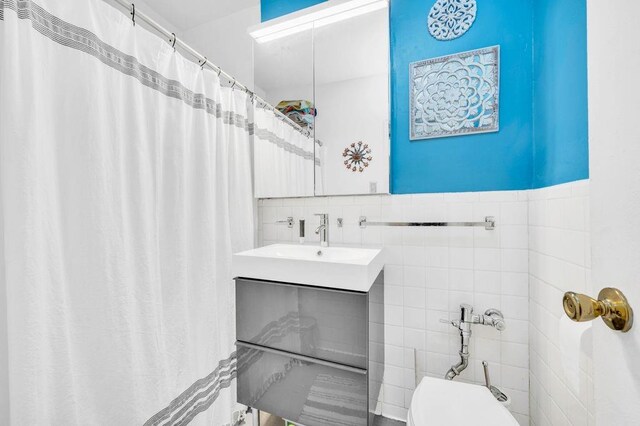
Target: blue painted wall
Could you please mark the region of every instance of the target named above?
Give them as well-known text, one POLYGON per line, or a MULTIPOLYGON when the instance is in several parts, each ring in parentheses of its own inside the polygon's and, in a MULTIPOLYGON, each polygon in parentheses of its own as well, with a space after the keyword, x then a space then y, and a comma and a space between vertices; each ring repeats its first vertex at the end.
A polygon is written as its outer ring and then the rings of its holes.
POLYGON ((535 0, 534 5, 534 132, 534 172, 532 186, 538 188, 588 178, 589 174, 588 159, 587 41, 586 26, 586 0, 535 0))
POLYGON ((261 18, 262 22, 272 19, 321 3, 328 0, 261 0, 261 18))
MULTIPOLYGON (((392 0, 391 4, 391 100, 392 104, 391 187, 393 193, 452 192, 529 189, 588 178, 586 34, 586 0, 494 0, 479 3, 477 21, 465 35, 452 41, 440 42, 431 37, 426 26, 427 16, 434 0, 392 0), (500 131, 496 133, 416 141, 409 141, 409 64, 415 61, 493 45, 501 45, 500 131)), ((263 21, 320 3, 326 0, 261 0, 263 21)))
POLYGON ((392 0, 391 5, 392 111, 392 193, 448 192, 526 189, 531 187, 532 163, 532 43, 533 37, 531 0, 493 0, 479 3, 477 19, 469 31, 458 39, 444 42, 436 40, 428 32, 425 19, 434 2, 421 0, 392 0), (499 44, 501 48, 500 115, 500 131, 496 133, 415 141, 409 141, 409 63, 420 60, 485 47, 499 44))

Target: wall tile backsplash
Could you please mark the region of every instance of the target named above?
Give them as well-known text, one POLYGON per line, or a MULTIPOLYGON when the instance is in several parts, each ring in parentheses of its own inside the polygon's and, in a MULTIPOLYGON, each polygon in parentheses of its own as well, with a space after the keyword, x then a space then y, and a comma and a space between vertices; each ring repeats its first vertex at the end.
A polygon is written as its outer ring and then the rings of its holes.
POLYGON ((592 295, 598 293, 592 289, 590 278, 589 186, 587 180, 531 191, 529 197, 530 295, 531 416, 532 425, 595 425, 594 409, 590 328, 592 322, 580 327, 565 318, 561 302, 563 293, 567 291, 576 291, 592 295), (578 329, 587 329, 580 337, 572 336, 578 329))
POLYGON ((263 245, 282 242, 298 243, 298 219, 306 219, 306 244, 319 244, 314 231, 319 222, 314 213, 330 213, 330 244, 339 246, 385 247, 388 257, 385 288, 386 373, 382 401, 383 414, 405 420, 416 380, 424 375, 442 377, 458 359, 459 342, 457 330, 439 320, 459 318, 459 303, 471 303, 477 313, 492 308, 502 309, 508 328, 501 333, 491 328, 477 325, 473 327, 470 366, 457 380, 484 383, 481 361, 488 360, 493 382, 512 398, 511 410, 522 425, 540 425, 570 425, 569 419, 581 419, 575 424, 594 425, 592 367, 589 334, 585 334, 578 350, 579 364, 575 371, 565 363, 568 339, 561 335, 563 314, 561 300, 563 292, 570 290, 593 294, 590 279, 589 196, 588 180, 533 191, 340 197, 261 200, 259 204, 259 243, 263 245), (494 216, 498 227, 491 232, 481 228, 448 228, 358 227, 360 215, 371 221, 482 221, 485 216, 494 216), (274 223, 289 216, 296 218, 294 230, 274 223), (337 218, 343 218, 344 227, 338 227, 337 218))
POLYGON ((475 324, 470 348, 470 365, 457 380, 484 383, 481 360, 489 361, 492 382, 503 389, 513 400, 510 408, 521 424, 529 424, 529 304, 528 195, 527 191, 501 191, 503 192, 362 196, 261 200, 259 204, 259 244, 298 243, 298 219, 306 219, 306 244, 318 244, 318 237, 314 232, 319 222, 314 213, 328 213, 330 217, 329 242, 335 246, 385 247, 388 258, 385 274, 385 293, 386 371, 382 402, 383 414, 405 420, 415 384, 423 375, 443 377, 452 364, 458 362, 459 336, 457 328, 439 321, 459 318, 459 304, 464 303, 472 304, 478 314, 489 308, 502 309, 508 328, 501 333, 492 328, 475 324), (485 216, 494 216, 498 227, 491 232, 481 228, 431 228, 377 227, 359 228, 359 216, 366 216, 369 221, 483 221, 485 216), (290 216, 294 217, 296 224, 292 230, 276 222, 290 216), (338 227, 337 218, 343 218, 343 227, 338 227))

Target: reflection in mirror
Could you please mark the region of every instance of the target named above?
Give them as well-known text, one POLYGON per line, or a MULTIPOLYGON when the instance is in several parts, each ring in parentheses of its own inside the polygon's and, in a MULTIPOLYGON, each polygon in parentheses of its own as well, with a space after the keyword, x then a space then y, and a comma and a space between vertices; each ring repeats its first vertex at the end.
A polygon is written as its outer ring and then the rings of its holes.
POLYGON ((316 195, 338 195, 380 193, 389 193, 389 35, 388 8, 384 8, 333 22, 324 20, 316 21, 314 34, 315 101, 318 112, 316 123, 316 156, 320 158, 322 167, 316 166, 316 195))
POLYGON ((262 24, 250 32, 254 38, 254 68, 257 93, 286 116, 287 127, 259 106, 256 115, 256 146, 255 167, 256 197, 287 197, 321 195, 351 195, 389 192, 389 15, 388 2, 383 0, 324 2, 303 12, 262 24))
POLYGON ((255 43, 254 52, 256 93, 268 102, 268 104, 255 103, 254 114, 254 185, 256 198, 314 196, 314 143, 313 116, 315 112, 313 105, 313 35, 312 30, 297 33, 294 37, 285 37, 263 43, 255 43))

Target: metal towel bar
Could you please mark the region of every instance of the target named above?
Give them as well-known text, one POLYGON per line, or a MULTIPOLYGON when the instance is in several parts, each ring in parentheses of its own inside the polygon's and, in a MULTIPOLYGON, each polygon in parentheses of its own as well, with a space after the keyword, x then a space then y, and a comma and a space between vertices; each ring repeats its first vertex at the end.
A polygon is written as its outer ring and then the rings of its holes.
POLYGON ((397 227, 401 226, 406 227, 483 227, 487 230, 494 230, 496 226, 495 218, 491 216, 485 217, 484 222, 369 222, 365 216, 361 216, 359 220, 359 224, 361 228, 365 228, 368 226, 392 226, 397 227))

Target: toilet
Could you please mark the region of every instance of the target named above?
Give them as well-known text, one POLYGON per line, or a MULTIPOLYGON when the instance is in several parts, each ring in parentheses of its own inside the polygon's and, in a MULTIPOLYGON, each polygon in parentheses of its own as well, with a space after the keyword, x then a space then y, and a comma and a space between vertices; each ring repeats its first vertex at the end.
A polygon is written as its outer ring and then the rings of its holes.
POLYGON ((505 406, 500 403, 491 393, 488 388, 483 386, 428 377, 424 377, 414 392, 408 414, 407 426, 466 426, 470 425, 485 426, 518 426, 518 423, 505 406))

